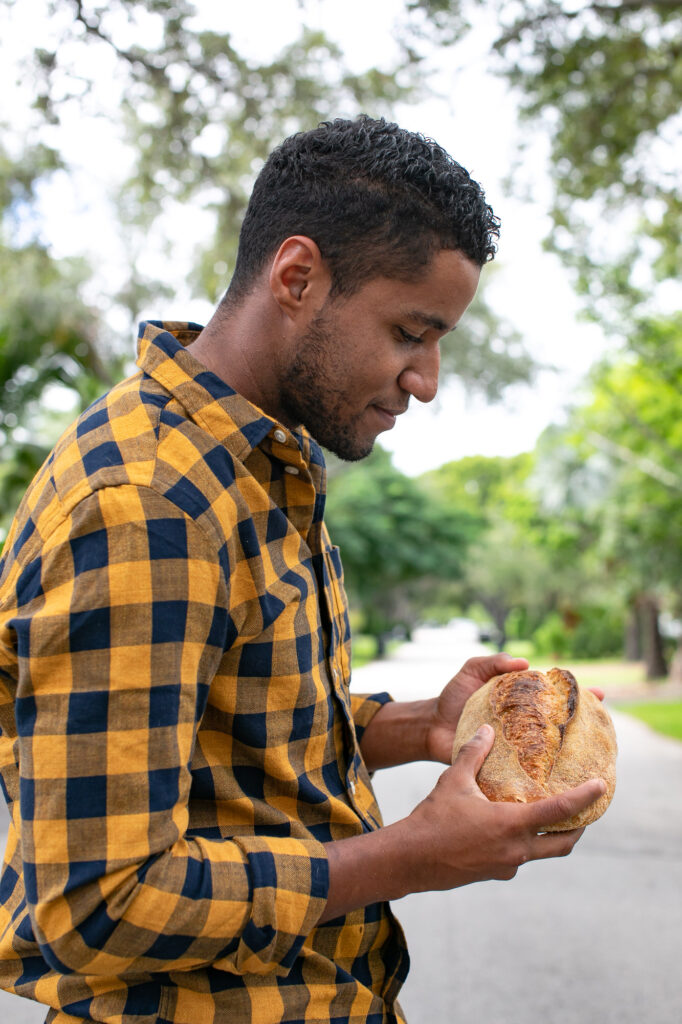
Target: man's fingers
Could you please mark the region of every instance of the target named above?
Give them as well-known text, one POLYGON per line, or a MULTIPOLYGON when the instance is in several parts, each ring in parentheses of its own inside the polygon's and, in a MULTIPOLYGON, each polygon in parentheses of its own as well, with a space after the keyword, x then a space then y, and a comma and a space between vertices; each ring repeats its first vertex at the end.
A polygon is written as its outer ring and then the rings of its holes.
POLYGON ((606 792, 606 786, 602 779, 592 779, 571 790, 567 791, 556 796, 541 800, 526 805, 526 819, 529 826, 536 828, 540 831, 545 827, 558 823, 572 817, 592 804, 606 792))
POLYGON ((569 855, 585 830, 584 827, 563 832, 551 833, 544 833, 533 838, 532 843, 532 852, 529 858, 534 860, 559 857, 569 855))
POLYGON ((475 779, 483 764, 493 744, 495 735, 494 729, 489 724, 485 724, 480 727, 472 738, 462 746, 455 761, 454 767, 462 769, 475 779))
POLYGON ((475 657, 468 660, 460 671, 465 674, 469 674, 481 679, 482 682, 486 682, 494 676, 514 671, 520 671, 529 667, 529 662, 523 658, 515 658, 504 652, 495 655, 475 657))

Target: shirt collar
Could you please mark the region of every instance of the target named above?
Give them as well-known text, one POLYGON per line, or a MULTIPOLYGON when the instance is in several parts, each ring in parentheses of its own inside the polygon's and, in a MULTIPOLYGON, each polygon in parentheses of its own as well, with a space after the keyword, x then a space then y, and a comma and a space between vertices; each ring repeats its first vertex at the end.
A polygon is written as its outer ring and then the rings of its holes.
POLYGON ((197 338, 203 327, 193 322, 159 321, 148 320, 140 323, 138 333, 138 353, 137 364, 142 371, 157 381, 178 400, 191 418, 242 461, 276 429, 294 438, 306 462, 324 468, 322 451, 303 426, 294 431, 288 430, 241 395, 215 374, 208 370, 184 348, 197 338))

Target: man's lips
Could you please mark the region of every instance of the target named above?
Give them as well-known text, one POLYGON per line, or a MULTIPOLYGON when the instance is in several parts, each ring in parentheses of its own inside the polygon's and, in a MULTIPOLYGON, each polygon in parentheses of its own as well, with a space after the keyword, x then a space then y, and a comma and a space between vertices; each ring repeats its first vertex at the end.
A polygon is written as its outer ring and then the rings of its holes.
POLYGON ((406 411, 405 407, 397 409, 394 409, 383 407, 375 403, 372 407, 378 416, 384 424, 385 430, 394 427, 397 416, 406 411))

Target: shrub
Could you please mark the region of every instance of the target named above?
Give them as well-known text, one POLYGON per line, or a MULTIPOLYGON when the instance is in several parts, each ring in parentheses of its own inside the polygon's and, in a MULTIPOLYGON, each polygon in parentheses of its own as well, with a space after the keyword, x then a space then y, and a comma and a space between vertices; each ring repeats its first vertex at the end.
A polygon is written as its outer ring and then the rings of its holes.
POLYGON ((574 619, 576 624, 570 627, 558 612, 552 612, 532 635, 532 639, 536 655, 555 655, 559 657, 578 659, 587 659, 617 655, 622 652, 624 623, 622 612, 618 609, 592 605, 578 606, 574 619))

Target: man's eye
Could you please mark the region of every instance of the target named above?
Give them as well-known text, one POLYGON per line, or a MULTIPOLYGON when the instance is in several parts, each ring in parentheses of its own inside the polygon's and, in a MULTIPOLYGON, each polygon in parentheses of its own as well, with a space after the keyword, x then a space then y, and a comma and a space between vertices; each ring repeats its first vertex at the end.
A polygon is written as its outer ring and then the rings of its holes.
POLYGON ((398 330, 404 341, 415 344, 420 344, 422 339, 419 337, 411 334, 401 327, 398 327, 398 330))

